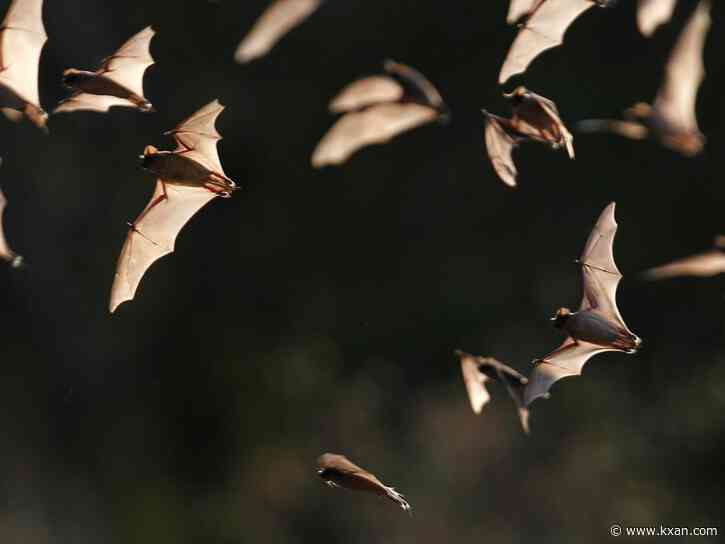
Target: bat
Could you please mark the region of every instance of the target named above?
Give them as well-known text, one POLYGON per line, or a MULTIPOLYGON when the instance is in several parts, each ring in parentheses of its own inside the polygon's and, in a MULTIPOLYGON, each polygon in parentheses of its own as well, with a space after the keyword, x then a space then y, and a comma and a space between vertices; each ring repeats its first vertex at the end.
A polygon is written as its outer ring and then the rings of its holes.
POLYGON ((63 72, 63 84, 74 91, 72 95, 60 103, 53 113, 70 112, 81 110, 90 110, 102 112, 108 111, 110 107, 117 106, 131 107, 146 112, 154 111, 151 103, 144 97, 143 86, 143 79, 146 69, 154 63, 150 50, 150 43, 155 33, 151 27, 146 27, 123 44, 119 50, 103 61, 99 69, 93 72, 69 68, 63 72))
POLYGON ((241 42, 235 52, 235 60, 239 63, 245 63, 267 54, 282 37, 292 29, 300 24, 321 6, 322 0, 274 0, 255 23, 250 31, 241 42))
POLYGON ((620 314, 616 301, 616 291, 622 276, 614 260, 613 245, 617 227, 614 214, 616 205, 613 201, 604 209, 588 239, 579 261, 582 271, 583 296, 579 310, 575 313, 566 308, 560 308, 552 319, 554 326, 565 331, 568 336, 560 347, 544 357, 536 361, 524 393, 524 402, 527 407, 538 397, 547 397, 551 386, 557 381, 568 376, 580 375, 585 364, 592 355, 607 351, 619 351, 627 353, 635 353, 641 345, 641 339, 630 331, 620 314))
POLYGON ((3 224, 3 217, 7 201, 2 191, 0 191, 0 259, 1 259, 7 262, 14 268, 19 268, 23 266, 24 262, 23 257, 12 251, 7 242, 4 231, 3 224))
POLYGON ((435 120, 446 121, 449 116, 448 109, 436 88, 418 71, 401 63, 389 60, 384 63, 385 75, 376 75, 356 81, 346 87, 331 101, 329 108, 332 113, 344 113, 319 142, 311 157, 311 166, 318 168, 328 165, 340 165, 363 146, 385 143, 401 133, 435 120))
POLYGON ((608 131, 633 139, 653 138, 666 147, 689 157, 697 155, 704 149, 705 137, 698 127, 695 108, 698 89, 704 78, 703 52, 706 38, 710 25, 710 0, 701 0, 685 25, 667 61, 664 80, 652 105, 640 102, 624 112, 625 120, 592 119, 580 122, 576 127, 583 132, 593 132, 608 131))
POLYGON ((528 379, 514 369, 500 362, 494 358, 475 356, 457 349, 455 354, 460 358, 462 374, 473 412, 479 414, 485 404, 489 403, 490 397, 485 384, 490 381, 497 381, 503 383, 517 407, 521 424, 524 431, 527 435, 529 431, 528 421, 529 417, 529 410, 524 404, 524 392, 528 379))
POLYGON ((725 272, 725 236, 717 236, 714 241, 714 247, 710 250, 705 252, 680 259, 667 264, 652 268, 644 272, 643 275, 646 279, 653 280, 666 279, 683 276, 711 277, 725 272))
POLYGON ((512 104, 513 116, 507 119, 482 110, 485 117, 484 139, 488 155, 495 171, 504 183, 511 187, 516 187, 518 174, 512 155, 513 151, 522 141, 535 141, 548 144, 553 149, 565 148, 570 158, 574 158, 573 138, 561 119, 556 104, 550 100, 530 91, 521 85, 511 93, 502 95, 512 104))
POLYGON ((118 261, 116 273, 111 290, 109 310, 112 314, 121 302, 133 299, 138 286, 145 272, 156 260, 173 251, 176 238, 182 228, 196 212, 216 196, 229 197, 238 187, 234 181, 227 177, 222 168, 216 146, 221 137, 215 126, 215 121, 224 108, 218 100, 214 100, 182 122, 174 129, 164 134, 172 136, 178 145, 174 151, 160 151, 152 146, 147 146, 141 158, 143 168, 155 175, 157 179, 155 191, 148 205, 131 225, 118 261))
POLYGON ((538 7, 543 2, 547 0, 511 0, 507 17, 507 23, 512 25, 516 24, 530 16, 538 7))
POLYGON ((317 462, 318 468, 317 473, 329 487, 341 487, 349 489, 370 492, 389 499, 409 513, 413 510, 403 495, 399 493, 392 487, 384 485, 376 476, 353 463, 343 455, 329 453, 325 453, 318 458, 317 462))
POLYGON ((658 27, 669 21, 674 11, 677 0, 638 0, 637 11, 637 24, 640 31, 644 36, 649 37, 655 32, 658 27))
POLYGON ((0 27, 0 103, 6 116, 11 120, 16 122, 20 120, 23 114, 40 129, 47 133, 47 113, 41 108, 38 87, 38 72, 40 55, 47 38, 42 19, 42 0, 13 0, 0 27))
POLYGON ((529 2, 528 10, 519 8, 518 3, 513 15, 520 14, 525 15, 526 19, 519 31, 504 61, 499 76, 499 84, 504 84, 511 76, 524 72, 532 61, 544 51, 562 44, 565 32, 575 19, 585 11, 594 6, 606 7, 612 4, 612 0, 542 0, 538 2, 529 2))

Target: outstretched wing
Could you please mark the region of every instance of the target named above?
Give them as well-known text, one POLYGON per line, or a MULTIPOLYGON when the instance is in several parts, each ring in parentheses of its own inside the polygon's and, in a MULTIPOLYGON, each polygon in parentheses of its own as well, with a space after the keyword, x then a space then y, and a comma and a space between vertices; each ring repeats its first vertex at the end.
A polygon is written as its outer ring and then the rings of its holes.
POLYGON ((226 177, 221 165, 217 149, 217 142, 222 139, 215 126, 215 121, 224 108, 218 100, 214 100, 183 121, 173 130, 165 132, 164 134, 173 136, 177 143, 175 152, 184 154, 188 158, 192 159, 200 163, 210 170, 226 177))
POLYGON ((129 90, 140 97, 144 97, 143 86, 143 77, 146 69, 155 62, 150 53, 150 42, 156 32, 149 26, 136 34, 127 41, 111 56, 105 59, 97 73, 106 77, 129 90))
POLYGON ((513 106, 514 114, 512 118, 512 123, 516 127, 516 131, 535 139, 540 140, 559 146, 564 145, 570 158, 574 160, 575 154, 573 144, 573 137, 561 119, 557 106, 554 102, 531 91, 527 91, 521 101, 513 106))
POLYGON ((617 351, 612 349, 580 341, 576 341, 569 336, 560 347, 543 358, 537 361, 524 391, 524 405, 529 406, 537 397, 548 397, 550 388, 556 381, 569 376, 581 375, 584 364, 594 355, 606 351, 617 351))
POLYGON ((77 92, 72 95, 63 101, 53 110, 53 114, 84 110, 103 112, 107 112, 110 108, 115 106, 132 107, 137 107, 137 105, 130 101, 122 98, 108 95, 97 95, 81 92, 77 92))
POLYGON ((504 384, 509 395, 516 405, 523 431, 527 434, 529 433, 529 411, 524 400, 525 391, 528 384, 528 379, 524 376, 514 369, 502 363, 498 363, 497 367, 497 371, 499 378, 504 384))
POLYGON ((637 22, 639 30, 644 36, 649 37, 654 33, 659 26, 669 21, 674 10, 677 0, 639 0, 637 8, 637 22))
POLYGON ((468 354, 459 353, 462 373, 472 410, 476 414, 480 414, 482 407, 490 401, 490 395, 486 390, 485 385, 489 378, 484 374, 479 371, 479 367, 478 358, 468 354))
POLYGON ((431 107, 441 111, 445 108, 445 104, 440 94, 433 84, 419 71, 407 65, 389 59, 384 62, 384 68, 387 73, 397 76, 415 90, 418 95, 431 107))
POLYGON ((701 0, 680 35, 671 53, 665 69, 665 77, 654 103, 655 110, 668 124, 688 132, 699 132, 695 110, 698 89, 705 76, 703 60, 703 53, 706 36, 710 25, 710 0, 701 0))
POLYGON ((317 168, 327 165, 336 165, 344 162, 359 149, 367 145, 384 143, 401 133, 434 120, 439 116, 438 112, 432 108, 414 103, 382 103, 358 112, 351 112, 343 115, 323 137, 314 151, 311 160, 312 165, 317 168))
POLYGON ((137 288, 146 270, 158 259, 169 253, 173 252, 177 235, 190 218, 216 195, 203 187, 194 187, 166 184, 158 179, 155 191, 149 204, 136 221, 129 232, 118 261, 116 274, 112 285, 109 310, 113 312, 122 302, 133 299, 137 288))
POLYGON ((524 72, 528 66, 541 52, 561 44, 565 33, 572 22, 581 14, 596 4, 591 0, 563 0, 555 1, 549 0, 542 3, 524 24, 514 41, 503 64, 499 77, 499 83, 503 84, 513 75, 524 72))
POLYGON ((240 63, 245 63, 268 53, 278 40, 293 28, 300 24, 320 6, 323 0, 276 0, 260 17, 247 35, 240 43, 235 53, 235 60, 240 63))
POLYGON ((384 102, 395 102, 401 99, 404 94, 404 90, 401 85, 391 78, 386 76, 372 76, 355 81, 343 88, 341 92, 330 102, 329 108, 331 112, 338 113, 361 109, 367 106, 384 102))
POLYGON ((725 252, 719 249, 715 249, 704 253, 680 259, 664 265, 647 270, 642 274, 646 279, 653 280, 665 279, 684 276, 711 277, 725 272, 725 252))
POLYGON ((10 249, 5 236, 3 220, 4 213, 7 203, 7 201, 2 191, 0 191, 0 258, 10 263, 15 267, 21 266, 22 260, 23 259, 10 249))
MULTIPOLYGON (((13 0, 10 6, 0 29, 0 86, 4 86, 18 97, 5 105, 22 111, 26 102, 40 109, 40 102, 38 88, 38 70, 41 51, 47 39, 42 20, 42 0, 13 0)), ((0 91, 0 95, 4 97, 7 93, 0 91)))
POLYGON ((512 157, 513 150, 518 146, 517 139, 508 132, 504 127, 502 123, 506 120, 483 110, 484 115, 486 116, 484 134, 485 143, 488 156, 496 173, 505 184, 511 187, 516 187, 518 172, 512 157))

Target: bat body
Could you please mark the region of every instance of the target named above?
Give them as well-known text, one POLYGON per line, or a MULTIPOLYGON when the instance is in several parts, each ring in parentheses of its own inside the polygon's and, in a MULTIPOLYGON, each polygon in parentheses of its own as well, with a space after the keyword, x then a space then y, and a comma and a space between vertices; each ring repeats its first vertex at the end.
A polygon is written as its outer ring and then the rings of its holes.
POLYGON ((245 63, 267 54, 282 37, 292 29, 300 24, 316 10, 321 4, 323 0, 275 0, 260 17, 247 35, 239 45, 235 53, 235 60, 240 63, 245 63))
POLYGON ((515 188, 517 184, 517 171, 512 155, 514 149, 523 141, 535 141, 547 144, 553 149, 565 148, 570 158, 574 158, 573 138, 561 119, 555 103, 522 87, 518 87, 512 93, 503 95, 512 103, 513 116, 509 119, 494 115, 484 110, 485 120, 484 138, 488 155, 496 172, 505 184, 515 188))
POLYGON ((641 339, 629 330, 617 309, 616 292, 621 276, 613 257, 613 244, 617 226, 614 215, 615 203, 611 203, 604 210, 588 239, 579 262, 582 269, 583 296, 579 311, 573 312, 567 308, 560 308, 553 319, 555 327, 562 329, 568 336, 560 347, 536 362, 524 394, 525 406, 529 405, 538 397, 547 397, 550 387, 561 378, 581 374, 583 367, 591 356, 606 351, 636 352, 641 345, 641 339))
POLYGON ((16 122, 22 118, 22 113, 39 128, 46 132, 47 115, 40 105, 38 86, 38 72, 40 55, 47 38, 42 19, 42 0, 13 0, 0 27, 0 105, 8 118, 16 122))
POLYGON ((19 268, 23 266, 23 257, 12 251, 7 242, 4 231, 3 222, 2 222, 4 213, 7 203, 7 201, 2 191, 0 191, 0 258, 10 264, 14 268, 19 268))
POLYGON ((351 155, 364 146, 384 143, 403 132, 435 120, 447 120, 448 110, 441 96, 432 84, 421 74, 409 66, 389 60, 384 63, 385 75, 373 76, 356 81, 344 88, 330 103, 330 111, 344 114, 322 138, 312 154, 311 163, 316 169, 326 165, 337 165, 346 161, 351 155))
POLYGON ((532 61, 544 51, 562 44, 565 32, 575 19, 585 11, 594 6, 606 7, 611 4, 613 0, 541 0, 537 2, 529 2, 527 6, 523 1, 514 3, 510 7, 509 21, 516 16, 526 18, 505 59, 499 75, 499 84, 504 84, 511 76, 524 72, 532 61))
POLYGON ((119 258, 112 288, 109 308, 112 313, 122 302, 132 299, 145 272, 157 259, 173 251, 177 234, 195 213, 216 196, 229 197, 238 186, 223 172, 215 144, 222 138, 215 129, 215 120, 224 108, 216 99, 204 107, 166 134, 172 135, 178 144, 174 151, 159 151, 152 146, 147 146, 141 158, 143 167, 157 177, 155 192, 146 208, 132 224, 119 258))
POLYGON ((655 280, 665 279, 683 276, 711 277, 725 272, 725 236, 719 236, 715 238, 714 248, 709 251, 680 259, 664 265, 647 270, 642 274, 646 279, 655 280))
POLYGON ((584 132, 609 131, 632 139, 653 138, 663 145, 686 156, 695 156, 701 152, 705 144, 705 137, 698 127, 695 108, 698 89, 704 78, 703 54, 706 36, 710 26, 710 0, 701 0, 680 35, 670 55, 665 70, 665 78, 652 105, 645 103, 638 103, 626 111, 624 121, 612 120, 587 120, 580 123, 577 128, 584 132))
POLYGON ((472 408, 475 414, 479 414, 485 404, 489 402, 490 396, 486 388, 486 382, 493 381, 503 383, 512 399, 516 405, 523 430, 528 434, 529 430, 528 421, 530 412, 524 403, 524 392, 528 379, 512 368, 491 357, 479 357, 457 350, 456 354, 460 359, 462 374, 472 408))
POLYGON ((63 84, 73 90, 73 94, 59 104, 53 113, 69 112, 81 110, 90 110, 104 112, 113 106, 122 106, 135 108, 145 112, 153 111, 153 105, 144 97, 143 86, 143 77, 146 69, 155 62, 150 53, 150 43, 155 33, 151 27, 147 27, 132 37, 115 53, 104 61, 99 69, 93 72, 71 68, 64 71, 63 84))
POLYGON ((342 455, 329 453, 325 453, 318 458, 317 462, 318 468, 317 472, 326 484, 332 487, 342 487, 348 489, 369 492, 389 499, 407 512, 411 512, 411 507, 404 497, 393 488, 385 485, 374 475, 358 466, 342 455))
POLYGON ((644 36, 649 37, 653 34, 660 25, 667 23, 670 19, 676 6, 677 0, 638 0, 637 11, 637 24, 640 31, 644 36))

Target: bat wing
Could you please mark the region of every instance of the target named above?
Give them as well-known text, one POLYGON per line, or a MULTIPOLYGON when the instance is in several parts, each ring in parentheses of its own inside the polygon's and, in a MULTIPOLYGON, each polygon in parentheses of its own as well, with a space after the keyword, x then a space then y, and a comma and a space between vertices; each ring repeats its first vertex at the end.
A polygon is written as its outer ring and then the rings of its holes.
POLYGON ((538 5, 547 0, 510 0, 509 10, 507 16, 507 23, 511 25, 515 24, 532 14, 538 5))
POLYGON ((510 397, 512 398, 517 408, 523 431, 527 434, 529 433, 529 411, 524 401, 524 396, 528 382, 527 378, 514 369, 500 362, 497 366, 497 371, 499 378, 504 384, 510 397))
POLYGON ((103 112, 107 112, 110 108, 115 106, 136 107, 136 104, 126 99, 108 95, 96 95, 85 93, 76 93, 62 101, 55 109, 53 113, 61 113, 84 110, 103 112))
POLYGON ((499 77, 499 83, 503 84, 513 75, 524 72, 528 66, 541 52, 561 44, 566 30, 577 17, 595 4, 592 0, 561 0, 557 2, 549 0, 543 2, 529 18, 519 32, 512 45, 503 64, 499 77))
POLYGON ((40 110, 40 102, 38 88, 38 70, 41 51, 47 39, 42 19, 42 0, 13 0, 10 6, 0 29, 0 85, 7 88, 19 98, 21 103, 15 102, 7 105, 21 111, 27 102, 40 110))
POLYGON ((643 274, 645 278, 652 280, 657 280, 685 276, 711 277, 725 272, 725 252, 716 249, 704 253, 680 259, 664 265, 647 270, 643 274))
POLYGON ((0 191, 0 258, 9 262, 15 267, 21 266, 22 258, 12 251, 7 242, 4 231, 3 220, 4 213, 7 203, 7 201, 2 191, 0 191))
POLYGON ((385 102, 395 102, 403 98, 404 90, 401 85, 391 78, 386 76, 370 76, 356 81, 346 86, 330 103, 329 108, 331 112, 340 113, 360 109, 375 104, 385 102))
POLYGON ((537 362, 530 376, 524 392, 524 402, 527 407, 538 397, 548 397, 550 387, 557 381, 565 377, 580 375, 585 364, 593 355, 606 351, 612 351, 612 349, 580 341, 576 341, 569 336, 560 347, 537 362))
POLYGON ((137 288, 146 270, 158 259, 169 253, 173 252, 177 235, 190 218, 216 195, 205 188, 165 184, 162 180, 158 180, 154 194, 149 204, 129 232, 119 258, 112 288, 109 308, 111 313, 123 302, 133 299, 137 288))
POLYGON ((484 111, 486 117, 484 135, 487 152, 490 160, 496 173, 505 184, 511 187, 516 187, 518 172, 512 157, 513 150, 518 146, 518 142, 516 138, 509 133, 504 127, 499 117, 484 111))
MULTIPOLYGON (((536 138, 548 133, 559 139, 558 144, 563 143, 570 158, 574 159, 573 137, 561 119, 557 106, 554 102, 528 90, 527 94, 528 98, 523 105, 514 106, 514 114, 512 121, 518 131, 536 138)), ((551 142, 551 137, 544 140, 551 142)))
POLYGON ((217 149, 217 142, 222 139, 215 126, 215 121, 224 108, 218 100, 214 100, 183 121, 176 128, 164 134, 173 136, 177 143, 176 153, 182 153, 187 157, 200 163, 210 170, 226 177, 222 168, 217 149))
POLYGON ((367 145, 384 143, 401 133, 432 121, 438 117, 438 112, 429 107, 414 103, 385 103, 372 106, 362 111, 345 113, 323 137, 314 151, 311 160, 312 165, 317 168, 327 165, 334 165, 343 163, 354 153, 359 149, 367 145))
POLYGON ((472 410, 476 414, 480 414, 482 407, 490 401, 490 396, 485 387, 485 383, 489 380, 487 376, 479 371, 477 358, 465 355, 461 357, 461 367, 462 373, 472 410))
POLYGON ((705 76, 703 57, 704 46, 707 33, 710 26, 710 0, 701 0, 680 35, 671 53, 665 69, 664 82, 659 90, 654 103, 654 108, 658 115, 665 119, 668 124, 688 132, 699 132, 695 110, 698 89, 705 76))
POLYGON ((118 84, 124 87, 140 97, 144 97, 143 86, 143 77, 146 69, 154 63, 150 50, 150 42, 156 32, 150 27, 146 27, 124 43, 118 51, 104 61, 98 72, 118 84))
POLYGON ((677 0, 639 0, 637 8, 637 24, 640 31, 644 36, 649 37, 654 33, 659 26, 669 21, 674 10, 677 0))
POLYGON ((444 109, 445 105, 441 95, 435 87, 422 73, 407 65, 390 60, 385 60, 384 67, 387 73, 395 75, 417 90, 419 94, 423 97, 429 106, 438 110, 444 109))
POLYGON ((240 63, 245 63, 268 53, 278 40, 293 28, 300 24, 320 6, 322 0, 275 0, 260 17, 246 36, 239 45, 235 53, 235 60, 240 63))

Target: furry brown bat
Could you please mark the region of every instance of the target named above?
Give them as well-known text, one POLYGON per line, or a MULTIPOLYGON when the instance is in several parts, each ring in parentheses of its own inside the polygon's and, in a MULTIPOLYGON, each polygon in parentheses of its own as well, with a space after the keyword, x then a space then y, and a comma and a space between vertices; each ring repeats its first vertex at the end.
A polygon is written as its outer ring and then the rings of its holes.
POLYGON ((63 82, 66 87, 73 89, 73 95, 62 101, 53 113, 70 112, 81 110, 91 110, 105 112, 111 107, 116 106, 132 107, 145 112, 154 111, 150 102, 143 95, 143 77, 146 69, 155 62, 150 53, 150 43, 155 33, 151 27, 146 27, 123 44, 121 48, 111 56, 104 60, 100 68, 94 72, 80 70, 72 68, 65 70, 63 74, 63 82))
POLYGON ((530 412, 524 403, 524 392, 528 379, 512 368, 491 357, 483 357, 475 356, 457 349, 455 353, 460 359, 462 374, 471 405, 471 407, 475 414, 480 414, 483 406, 489 402, 490 396, 484 385, 489 381, 497 381, 503 383, 512 399, 516 405, 523 430, 527 435, 529 431, 528 421, 530 412))
POLYGON ((322 0, 275 0, 260 17, 246 36, 239 45, 235 53, 235 60, 240 63, 245 63, 267 54, 281 38, 293 28, 299 25, 321 5, 322 0))
POLYGON ((659 26, 669 21, 674 11, 677 0, 638 0, 637 11, 637 22, 639 30, 644 36, 649 37, 654 33, 659 26))
POLYGON ((38 72, 40 55, 47 38, 42 19, 42 0, 13 0, 0 27, 0 104, 5 114, 10 120, 19 121, 23 114, 40 129, 47 133, 47 114, 40 105, 38 86, 38 72))
POLYGON ((512 103, 513 116, 509 119, 503 118, 482 110, 486 118, 484 136, 488 155, 496 172, 504 183, 512 187, 516 187, 518 173, 512 157, 513 150, 523 141, 535 141, 549 144, 553 149, 566 148, 570 158, 574 158, 573 138, 560 118, 556 105, 551 101, 520 86, 511 93, 503 95, 512 103))
POLYGON ((665 70, 665 78, 652 105, 639 102, 624 113, 626 120, 603 120, 597 119, 581 121, 576 127, 583 132, 609 131, 633 139, 643 139, 650 136, 665 146, 686 156, 695 156, 701 152, 705 143, 705 136, 700 132, 697 122, 695 108, 698 89, 704 78, 703 53, 706 36, 710 25, 710 0, 701 0, 679 37, 670 55, 665 70))
POLYGON ((437 90, 421 73, 406 65, 389 60, 384 63, 385 75, 376 75, 356 81, 344 88, 331 102, 329 107, 332 113, 345 113, 320 140, 311 158, 312 167, 319 168, 326 165, 337 165, 344 162, 359 149, 367 145, 384 143, 401 133, 434 120, 447 120, 448 110, 437 90))
POLYGON ((510 19, 515 15, 526 18, 506 57, 499 75, 499 83, 502 84, 514 75, 524 72, 532 61, 544 51, 562 44, 565 32, 575 19, 585 11, 594 6, 606 7, 612 4, 614 0, 543 0, 531 3, 526 11, 526 6, 518 7, 510 19))
POLYGON ((3 217, 7 202, 7 201, 2 191, 0 191, 0 259, 1 259, 7 262, 14 268, 18 268, 23 266, 23 257, 12 251, 7 242, 4 232, 3 221, 3 217))
POLYGON ((148 205, 130 227, 128 235, 120 255, 112 288, 109 308, 112 313, 122 302, 132 299, 144 273, 157 259, 173 251, 176 238, 182 228, 196 212, 216 196, 229 197, 238 186, 223 172, 216 146, 221 137, 215 127, 215 120, 224 108, 216 99, 166 133, 176 139, 177 147, 174 151, 159 151, 152 146, 147 146, 141 158, 143 167, 157 177, 156 189, 148 205))
POLYGON ((680 259, 667 264, 650 269, 644 272, 643 275, 646 279, 653 280, 665 279, 683 276, 711 277, 725 272, 725 236, 717 236, 714 241, 714 247, 709 251, 680 259))
POLYGON ((538 397, 546 396, 553 383, 562 378, 581 374, 583 366, 591 356, 606 351, 621 351, 627 353, 635 353, 641 345, 641 339, 630 331, 622 319, 616 304, 616 292, 621 276, 614 260, 613 245, 617 227, 614 215, 615 203, 611 202, 603 211, 587 241, 579 262, 582 269, 583 297, 579 310, 575 313, 566 308, 560 308, 552 319, 556 327, 565 331, 568 336, 560 347, 536 362, 524 394, 526 407, 538 397))
POLYGON ((325 453, 318 458, 317 462, 318 468, 317 473, 329 487, 338 487, 369 492, 388 498, 407 512, 411 513, 411 507, 404 497, 393 488, 385 485, 374 475, 358 466, 342 455, 330 453, 325 453))

